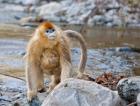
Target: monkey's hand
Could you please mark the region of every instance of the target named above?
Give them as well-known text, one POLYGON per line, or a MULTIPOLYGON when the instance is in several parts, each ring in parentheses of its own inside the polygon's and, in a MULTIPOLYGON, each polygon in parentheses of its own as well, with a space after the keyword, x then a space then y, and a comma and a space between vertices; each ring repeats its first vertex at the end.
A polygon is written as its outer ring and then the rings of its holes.
POLYGON ((41 93, 46 92, 46 90, 45 86, 41 87, 40 85, 38 88, 38 92, 41 93))
POLYGON ((27 99, 30 103, 33 99, 34 98, 38 96, 36 96, 37 92, 36 91, 32 91, 30 90, 28 91, 27 92, 27 99))
POLYGON ((31 95, 28 95, 28 102, 29 106, 41 106, 41 103, 38 97, 37 96, 33 96, 33 92, 29 92, 31 93, 27 93, 31 95), (29 96, 30 96, 30 97, 29 98, 29 96))

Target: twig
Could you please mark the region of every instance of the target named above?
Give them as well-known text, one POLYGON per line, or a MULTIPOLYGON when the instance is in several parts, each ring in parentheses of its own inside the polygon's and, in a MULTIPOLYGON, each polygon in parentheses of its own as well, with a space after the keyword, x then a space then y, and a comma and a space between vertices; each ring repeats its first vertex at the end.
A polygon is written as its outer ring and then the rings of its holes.
POLYGON ((0 75, 2 75, 14 78, 21 80, 25 82, 25 80, 21 78, 14 76, 2 73, 0 73, 0 75))

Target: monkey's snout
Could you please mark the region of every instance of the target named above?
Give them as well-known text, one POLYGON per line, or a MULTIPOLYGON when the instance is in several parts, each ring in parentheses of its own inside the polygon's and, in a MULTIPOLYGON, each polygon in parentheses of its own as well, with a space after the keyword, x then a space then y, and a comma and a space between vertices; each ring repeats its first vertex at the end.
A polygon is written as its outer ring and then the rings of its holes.
POLYGON ((53 39, 56 38, 56 34, 54 33, 49 33, 51 34, 47 34, 47 35, 49 39, 53 39))

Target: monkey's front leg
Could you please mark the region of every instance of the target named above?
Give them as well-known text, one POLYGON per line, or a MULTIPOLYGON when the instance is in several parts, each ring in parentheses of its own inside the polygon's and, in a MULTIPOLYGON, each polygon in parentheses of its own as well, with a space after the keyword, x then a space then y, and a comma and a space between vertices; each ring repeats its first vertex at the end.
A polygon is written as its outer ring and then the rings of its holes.
POLYGON ((35 96, 36 98, 37 94, 38 88, 40 89, 40 88, 44 87, 43 80, 43 73, 39 72, 41 71, 38 65, 33 62, 27 62, 26 67, 26 74, 27 88, 27 97, 28 101, 31 101, 35 96))

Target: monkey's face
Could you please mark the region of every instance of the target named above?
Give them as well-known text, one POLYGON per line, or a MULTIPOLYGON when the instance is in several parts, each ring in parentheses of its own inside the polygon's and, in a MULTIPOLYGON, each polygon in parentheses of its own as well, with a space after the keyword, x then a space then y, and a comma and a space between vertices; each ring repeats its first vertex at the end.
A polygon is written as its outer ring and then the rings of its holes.
POLYGON ((50 22, 46 22, 42 23, 39 27, 39 31, 40 29, 41 35, 42 35, 48 39, 50 41, 56 41, 57 39, 59 34, 58 34, 56 29, 55 26, 56 25, 54 25, 50 22))
POLYGON ((45 30, 45 36, 50 40, 52 40, 56 39, 56 34, 57 36, 55 29, 53 28, 49 28, 45 30))

